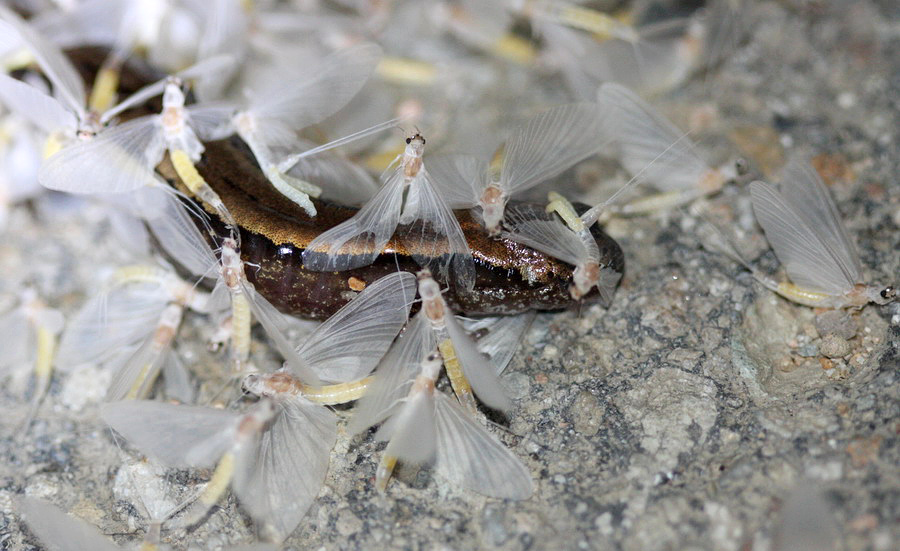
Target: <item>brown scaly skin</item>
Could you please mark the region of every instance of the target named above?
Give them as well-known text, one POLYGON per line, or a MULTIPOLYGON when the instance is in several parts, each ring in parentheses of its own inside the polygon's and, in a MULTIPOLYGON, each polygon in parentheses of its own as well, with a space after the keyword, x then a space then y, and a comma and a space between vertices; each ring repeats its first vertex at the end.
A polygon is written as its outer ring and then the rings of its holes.
MULTIPOLYGON (((240 226, 242 260, 248 264, 245 275, 257 290, 282 312, 313 319, 326 319, 353 297, 361 282, 366 284, 398 270, 416 272, 420 267, 412 258, 417 244, 392 239, 373 265, 342 272, 314 272, 303 268, 301 255, 307 244, 322 232, 351 217, 357 210, 313 199, 318 215, 311 218, 299 207, 281 195, 268 183, 249 150, 238 137, 225 140, 206 144, 206 150, 197 168, 206 181, 219 195, 240 226)), ((455 312, 471 315, 515 314, 530 310, 551 310, 567 308, 575 303, 569 292, 574 267, 510 240, 491 237, 467 210, 455 211, 474 257, 476 269, 475 289, 470 293, 462 292, 436 272, 435 279, 448 290, 444 298, 455 312)), ((621 273, 624 269, 624 258, 621 248, 614 240, 595 227, 593 232, 601 252, 601 266, 609 266, 621 273)), ((105 51, 97 48, 83 48, 69 53, 89 84, 105 57, 105 51)), ((121 93, 125 94, 159 78, 150 68, 129 63, 123 68, 121 93)), ((167 158, 156 170, 172 185, 189 195, 167 158)), ((214 212, 207 209, 215 229, 223 237, 228 234, 214 212)), ((598 301, 599 295, 595 289, 582 300, 587 302, 598 301)), ((157 106, 148 106, 143 114, 150 112, 157 106)))

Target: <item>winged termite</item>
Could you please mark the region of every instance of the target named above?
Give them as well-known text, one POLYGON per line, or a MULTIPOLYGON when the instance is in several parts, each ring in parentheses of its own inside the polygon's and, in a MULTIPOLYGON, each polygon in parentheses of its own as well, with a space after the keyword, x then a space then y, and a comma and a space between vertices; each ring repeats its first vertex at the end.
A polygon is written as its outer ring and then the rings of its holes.
MULTIPOLYGON (((570 292, 573 298, 580 299, 596 286, 607 306, 610 302, 621 275, 612 266, 600 266, 600 251, 590 229, 593 221, 577 214, 572 205, 559 194, 550 192, 550 205, 544 211, 531 205, 518 205, 508 212, 504 224, 506 230, 501 235, 505 238, 520 242, 575 266, 570 292), (554 216, 551 211, 557 211, 564 223, 554 216)), ((591 210, 584 214, 589 215, 591 210)))
POLYGON ((384 491, 397 460, 418 464, 434 462, 436 472, 458 485, 488 496, 512 499, 526 499, 534 490, 529 472, 517 458, 470 416, 452 399, 434 388, 442 365, 440 355, 434 350, 420 362, 418 371, 409 369, 409 364, 389 354, 376 372, 371 393, 364 396, 360 411, 354 417, 351 428, 362 429, 384 421, 375 438, 389 441, 376 472, 376 487, 384 491), (359 417, 377 404, 382 407, 371 417, 359 417))
POLYGON ((467 156, 457 155, 437 158, 433 160, 435 179, 453 209, 480 207, 484 225, 492 235, 499 233, 506 203, 512 195, 532 188, 554 177, 602 149, 608 141, 605 130, 608 116, 606 109, 591 103, 575 103, 554 107, 533 117, 512 131, 505 142, 500 172, 497 178, 493 177, 487 161, 467 156))
MULTIPOLYGON (((236 133, 247 143, 262 171, 277 190, 304 209, 311 216, 315 216, 316 210, 308 197, 318 197, 322 189, 288 173, 303 155, 287 160, 276 158, 273 150, 295 147, 299 130, 321 121, 335 113, 355 96, 372 73, 381 55, 381 49, 374 45, 369 44, 354 47, 334 54, 289 80, 273 80, 247 93, 245 103, 234 115, 222 120, 220 130, 223 136, 236 133)), ((331 148, 340 143, 332 143, 331 148)))
POLYGON ((436 187, 423 163, 425 139, 418 133, 406 139, 407 145, 397 167, 387 175, 383 186, 374 197, 351 218, 316 237, 303 252, 304 267, 318 271, 343 271, 368 265, 373 263, 395 232, 401 240, 431 234, 427 239, 416 240, 424 245, 412 256, 422 265, 437 264, 436 268, 446 272, 451 270, 460 287, 470 290, 474 285, 474 266, 469 248, 459 223, 436 187))
POLYGON ((59 367, 64 370, 83 364, 98 364, 113 372, 112 380, 106 400, 145 397, 161 369, 165 372, 168 394, 184 398, 191 394, 184 370, 171 347, 185 306, 202 313, 210 312, 209 295, 196 289, 165 268, 153 266, 134 265, 118 269, 99 293, 90 299, 73 317, 61 339, 59 367))
POLYGON ((153 171, 167 152, 176 171, 185 185, 220 214, 233 229, 238 226, 218 195, 205 181, 194 166, 205 150, 200 140, 212 140, 227 136, 217 129, 232 108, 225 104, 214 103, 185 106, 185 97, 179 77, 170 77, 164 85, 162 114, 142 117, 98 132, 92 139, 73 144, 46 160, 39 173, 40 183, 51 189, 79 193, 123 192, 135 190, 156 182, 153 171))
MULTIPOLYGON (((449 378, 460 401, 471 412, 477 412, 475 396, 491 408, 502 410, 511 409, 511 403, 502 390, 497 376, 499 371, 480 351, 442 298, 439 287, 426 269, 418 274, 419 293, 422 299, 422 308, 410 321, 405 331, 381 362, 380 366, 400 365, 404 370, 389 372, 399 376, 405 373, 411 377, 419 365, 419 359, 430 350, 438 348, 444 357, 449 378)), ((386 379, 382 376, 373 382, 374 387, 365 396, 351 426, 351 432, 356 433, 375 423, 364 424, 377 417, 388 405, 370 396, 395 396, 403 390, 403 381, 395 378, 386 379)), ((379 367, 382 372, 387 368, 379 367)))
POLYGON ((27 428, 37 411, 48 389, 57 355, 57 339, 63 328, 65 322, 61 313, 48 307, 32 289, 26 289, 23 294, 19 306, 0 316, 0 373, 24 364, 33 364, 34 382, 34 389, 31 406, 22 425, 27 428))
MULTIPOLYGON (((122 368, 116 371, 106 397, 106 401, 116 401, 124 399, 137 399, 147 397, 159 372, 172 362, 177 362, 173 355, 172 344, 182 319, 183 309, 181 305, 170 303, 163 311, 156 327, 149 338, 145 340, 128 360, 122 368)), ((166 377, 167 382, 171 377, 166 377)))
POLYGON ((776 255, 784 267, 790 281, 779 282, 753 269, 754 276, 767 288, 794 302, 810 306, 830 308, 862 307, 868 303, 886 304, 894 300, 897 294, 894 286, 882 286, 863 283, 862 266, 857 252, 842 223, 837 209, 817 172, 805 159, 795 158, 790 161, 783 172, 781 185, 776 187, 762 182, 753 182, 750 186, 751 197, 756 217, 776 255))
POLYGON ((702 197, 717 193, 726 182, 737 177, 734 167, 711 168, 698 154, 694 145, 685 135, 648 104, 628 89, 618 84, 605 84, 598 90, 598 103, 606 107, 609 117, 609 130, 614 140, 618 160, 636 179, 660 190, 660 194, 637 200, 614 209, 613 212, 624 214, 639 214, 685 204, 702 197))

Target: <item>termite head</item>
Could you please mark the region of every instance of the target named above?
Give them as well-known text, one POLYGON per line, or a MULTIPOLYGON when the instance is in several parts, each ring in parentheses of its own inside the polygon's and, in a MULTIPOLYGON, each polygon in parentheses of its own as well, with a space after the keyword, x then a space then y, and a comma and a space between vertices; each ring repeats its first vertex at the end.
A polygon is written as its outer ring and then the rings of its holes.
POLYGON ((418 283, 418 289, 420 295, 424 301, 433 300, 440 296, 440 287, 433 278, 429 269, 424 269, 417 273, 418 283))
POLYGON ((265 386, 262 378, 259 374, 253 373, 244 377, 241 385, 244 392, 260 397, 265 396, 265 386))
POLYGON ((183 107, 185 103, 185 96, 181 88, 181 80, 176 77, 169 76, 166 80, 163 96, 163 108, 178 107, 183 107))
POLYGON ((495 235, 499 233, 500 229, 500 225, 503 219, 506 200, 503 190, 497 185, 492 183, 486 186, 479 200, 479 204, 482 210, 482 216, 484 224, 490 235, 495 235))
POLYGON ((435 350, 428 354, 422 361, 420 374, 415 378, 414 389, 423 392, 432 393, 434 390, 434 385, 439 375, 442 364, 442 356, 435 350))
POLYGON ((423 153, 425 144, 426 143, 424 138, 418 131, 414 135, 406 138, 406 142, 405 155, 412 157, 421 157, 423 153))
POLYGON ((871 286, 867 288, 867 294, 870 301, 880 305, 885 305, 895 300, 897 296, 897 290, 895 286, 890 285, 882 288, 871 286))
POLYGON ((96 110, 88 110, 83 116, 79 122, 78 129, 76 133, 77 137, 81 140, 87 140, 91 139, 102 129, 101 116, 96 110))
POLYGON ((223 278, 227 286, 232 289, 236 287, 243 276, 243 263, 240 258, 240 253, 234 240, 230 238, 225 238, 221 250, 221 258, 223 278))

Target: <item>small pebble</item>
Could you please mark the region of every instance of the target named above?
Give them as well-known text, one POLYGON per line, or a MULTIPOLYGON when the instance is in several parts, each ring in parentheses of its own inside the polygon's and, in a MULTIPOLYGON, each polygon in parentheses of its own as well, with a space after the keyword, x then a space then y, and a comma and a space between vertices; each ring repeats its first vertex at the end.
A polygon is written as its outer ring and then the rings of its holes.
POLYGON ((846 356, 850 351, 850 344, 843 338, 834 334, 829 334, 822 338, 819 348, 820 352, 825 356, 831 358, 838 358, 846 356))

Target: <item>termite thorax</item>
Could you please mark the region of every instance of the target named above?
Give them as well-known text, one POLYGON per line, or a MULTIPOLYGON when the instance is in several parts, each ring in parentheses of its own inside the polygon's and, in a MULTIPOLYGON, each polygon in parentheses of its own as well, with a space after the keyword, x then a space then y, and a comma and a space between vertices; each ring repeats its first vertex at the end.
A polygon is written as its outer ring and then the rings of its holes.
POLYGON ((422 156, 424 151, 425 139, 418 133, 407 139, 407 144, 403 154, 402 163, 404 176, 408 181, 417 176, 422 167, 422 156))
POLYGON ((417 376, 413 386, 413 392, 425 392, 431 395, 434 391, 434 380, 426 376, 421 375, 417 376))

